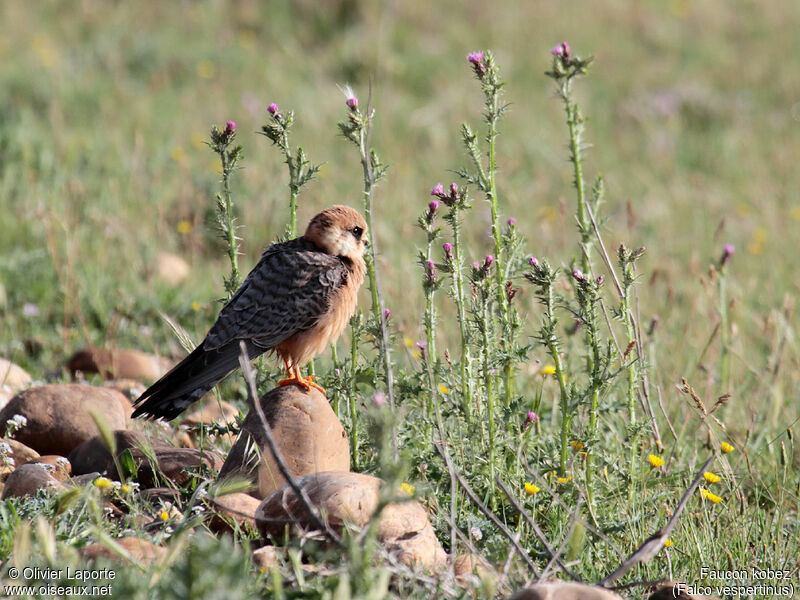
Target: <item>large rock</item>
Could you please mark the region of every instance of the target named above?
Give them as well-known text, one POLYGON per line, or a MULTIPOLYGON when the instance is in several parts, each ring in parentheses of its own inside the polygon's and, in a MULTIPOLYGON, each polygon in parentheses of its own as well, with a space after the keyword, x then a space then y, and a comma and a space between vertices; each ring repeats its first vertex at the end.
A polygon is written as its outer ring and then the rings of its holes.
POLYGON ((25 464, 37 464, 46 465, 46 467, 53 477, 62 482, 66 481, 71 477, 72 473, 71 465, 68 459, 64 457, 55 455, 47 455, 28 460, 25 464))
POLYGON ((90 412, 94 412, 109 429, 123 429, 127 419, 119 400, 118 392, 103 388, 77 384, 51 384, 28 389, 14 397, 0 412, 0 425, 18 414, 26 418, 27 423, 13 434, 15 438, 40 453, 66 456, 77 446, 99 433, 90 412))
MULTIPOLYGON (((69 458, 74 474, 79 475, 95 472, 117 475, 114 460, 100 436, 95 436, 78 446, 70 453, 69 458)), ((142 432, 121 429, 113 432, 118 455, 127 449, 137 449, 141 447, 157 449, 171 448, 170 444, 158 438, 147 438, 142 432)))
POLYGON ((68 369, 73 372, 78 371, 85 373, 98 373, 108 379, 128 379, 148 381, 157 380, 169 370, 171 364, 169 360, 137 350, 116 348, 111 350, 97 348, 93 349, 89 348, 76 352, 70 359, 67 365, 68 369))
POLYGON ((4 481, 15 468, 39 458, 39 453, 18 441, 10 438, 0 439, 0 481, 4 481))
POLYGON ((15 392, 23 389, 31 385, 32 379, 30 375, 22 368, 4 358, 0 358, 0 390, 4 389, 8 391, 15 392))
POLYGON ((58 489, 63 485, 52 474, 48 466, 41 464, 24 464, 13 471, 6 480, 2 495, 3 500, 14 497, 21 497, 35 494, 37 490, 42 489, 53 491, 58 489))
MULTIPOLYGON (((372 518, 378 506, 381 480, 372 476, 347 472, 323 472, 298 478, 297 483, 306 493, 318 513, 323 515, 329 527, 339 530, 346 524, 362 529, 372 518)), ((409 500, 388 504, 380 514, 377 531, 377 539, 398 561, 409 566, 417 567, 436 572, 446 567, 447 557, 435 535, 424 508, 417 501, 409 500)), ((256 520, 262 533, 276 538, 281 536, 287 523, 293 523, 293 529, 309 530, 314 528, 309 515, 291 488, 287 483, 263 501, 256 511, 256 520)), ((405 492, 398 492, 397 496, 405 496, 405 492)))
POLYGON ((516 592, 509 600, 623 600, 620 596, 604 588, 572 582, 548 582, 532 585, 516 592))
MULTIPOLYGON (((308 474, 327 471, 349 471, 349 444, 347 435, 324 395, 314 389, 306 391, 296 385, 276 387, 261 398, 261 405, 278 447, 291 473, 296 477, 308 474)), ((287 482, 280 472, 267 444, 262 424, 257 411, 251 409, 242 424, 241 434, 231 450, 220 473, 220 477, 236 475, 249 479, 258 490, 252 493, 263 499, 287 482)))
MULTIPOLYGON (((126 537, 120 539, 114 540, 117 545, 135 561, 141 563, 148 565, 163 558, 167 550, 144 540, 134 537, 126 537)), ((100 558, 118 560, 122 560, 123 556, 110 547, 99 543, 92 543, 80 549, 79 552, 83 558, 89 561, 96 560, 100 558)))
MULTIPOLYGON (((141 432, 126 430, 119 430, 114 432, 117 448, 117 457, 127 450, 130 452, 137 470, 137 479, 143 487, 157 487, 165 478, 179 485, 183 485, 188 482, 191 476, 185 469, 193 469, 203 465, 215 471, 219 470, 223 463, 222 457, 213 452, 182 448, 176 448, 159 439, 147 439, 141 432), (157 464, 153 465, 148 456, 152 454, 157 464)), ((78 475, 95 471, 108 474, 114 478, 119 478, 114 461, 100 437, 96 436, 75 449, 69 457, 74 473, 78 475)))

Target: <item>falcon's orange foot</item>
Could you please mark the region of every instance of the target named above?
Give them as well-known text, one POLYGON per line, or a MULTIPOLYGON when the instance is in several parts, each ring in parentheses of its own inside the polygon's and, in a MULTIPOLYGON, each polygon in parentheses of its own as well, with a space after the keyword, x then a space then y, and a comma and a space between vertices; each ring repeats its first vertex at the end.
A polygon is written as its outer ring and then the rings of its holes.
POLYGON ((303 377, 300 373, 299 368, 295 366, 294 369, 287 369, 291 376, 277 382, 277 386, 282 386, 294 384, 301 386, 308 392, 311 388, 315 388, 327 397, 327 393, 325 389, 313 381, 314 377, 312 376, 303 377))

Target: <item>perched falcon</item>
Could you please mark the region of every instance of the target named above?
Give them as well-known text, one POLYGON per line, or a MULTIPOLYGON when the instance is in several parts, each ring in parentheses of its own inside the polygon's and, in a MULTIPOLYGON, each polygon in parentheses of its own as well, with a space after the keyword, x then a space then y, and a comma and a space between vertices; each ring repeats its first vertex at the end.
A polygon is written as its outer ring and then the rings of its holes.
POLYGON ((277 385, 298 384, 307 390, 313 387, 325 392, 321 387, 301 375, 300 368, 339 336, 355 310, 358 290, 363 281, 366 268, 363 256, 367 244, 366 223, 358 212, 347 206, 332 206, 313 217, 302 237, 269 246, 241 286, 222 310, 202 343, 181 362, 144 392, 135 404, 134 417, 142 415, 171 420, 204 395, 237 366, 240 354, 240 342, 244 340, 250 360, 268 351, 273 351, 283 360, 288 376, 277 385))

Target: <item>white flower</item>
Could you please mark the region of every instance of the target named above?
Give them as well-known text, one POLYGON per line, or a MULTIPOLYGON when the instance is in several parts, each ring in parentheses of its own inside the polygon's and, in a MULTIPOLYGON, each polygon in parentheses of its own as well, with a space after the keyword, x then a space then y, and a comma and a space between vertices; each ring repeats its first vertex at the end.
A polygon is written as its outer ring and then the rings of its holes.
POLYGON ((43 467, 44 467, 46 471, 50 473, 54 472, 56 468, 55 465, 50 464, 46 463, 38 463, 43 467))
POLYGON ((12 450, 11 445, 6 442, 0 442, 0 455, 4 455, 12 452, 12 450))
POLYGON ((55 461, 57 466, 64 468, 67 468, 69 465, 69 460, 63 457, 57 457, 55 461))
POLYGON ((483 536, 481 531, 478 527, 472 526, 469 530, 471 536, 477 541, 481 540, 483 536))

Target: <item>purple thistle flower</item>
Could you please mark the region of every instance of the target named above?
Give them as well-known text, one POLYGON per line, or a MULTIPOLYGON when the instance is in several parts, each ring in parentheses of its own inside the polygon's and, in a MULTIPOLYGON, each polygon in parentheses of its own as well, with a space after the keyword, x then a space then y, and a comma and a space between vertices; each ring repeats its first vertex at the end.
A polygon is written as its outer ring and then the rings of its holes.
POLYGON ((226 122, 226 133, 229 133, 235 131, 236 127, 236 123, 233 121, 230 121, 230 120, 226 122))
POLYGON ((439 208, 440 204, 437 200, 433 200, 431 201, 430 201, 428 206, 432 214, 433 213, 439 208))
POLYGON ((416 347, 420 350, 424 351, 427 347, 427 342, 423 341, 418 341, 420 342, 416 342, 416 347))
POLYGON ((430 195, 440 197, 445 194, 444 193, 444 188, 442 184, 438 183, 432 189, 431 188, 430 195))
POLYGON ((529 265, 532 267, 538 267, 540 263, 537 257, 531 256, 529 259, 529 265))
POLYGON ((477 51, 469 54, 467 57, 468 62, 474 65, 480 65, 483 61, 483 51, 477 51))
POLYGON ((279 112, 279 108, 277 104, 276 103, 272 103, 267 107, 267 111, 270 115, 274 116, 279 112))
POLYGON ((585 281, 585 277, 583 273, 579 270, 575 268, 572 272, 572 275, 575 280, 579 282, 583 282, 585 281))
POLYGON ((472 263, 472 267, 475 269, 479 269, 481 265, 479 264, 481 263, 477 262, 478 261, 472 263))
POLYGON ((457 196, 458 192, 458 185, 454 182, 450 184, 449 188, 451 196, 455 198, 457 196))
POLYGON ((527 422, 531 423, 532 422, 539 422, 540 419, 538 415, 533 411, 528 411, 527 414, 526 418, 527 422))
POLYGON ((448 261, 453 259, 453 253, 452 255, 453 246, 451 243, 447 242, 443 244, 443 250, 445 254, 445 256, 448 261))
POLYGON ((351 96, 346 100, 346 104, 348 108, 352 111, 357 111, 359 102, 357 97, 355 96, 351 96))
POLYGON ((552 48, 550 52, 553 56, 557 56, 563 59, 567 59, 570 57, 571 49, 568 43, 565 41, 560 44, 552 48))
POLYGON ((723 252, 722 256, 720 260, 720 265, 723 266, 727 264, 732 256, 735 252, 735 246, 732 244, 726 244, 723 248, 723 252))
POLYGON ((495 260, 493 256, 491 255, 487 255, 484 262, 484 266, 488 268, 494 261, 495 260))
POLYGON ((509 227, 515 226, 517 222, 517 219, 513 217, 509 217, 511 218, 508 218, 507 223, 509 227))
POLYGON ((435 262, 432 260, 426 260, 426 266, 427 274, 429 281, 435 281, 436 277, 435 266, 435 262))
POLYGON ((385 320, 388 320, 391 315, 392 314, 390 309, 386 308, 383 311, 383 315, 385 320))

